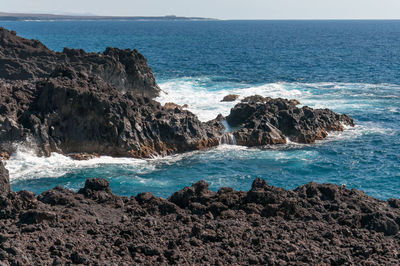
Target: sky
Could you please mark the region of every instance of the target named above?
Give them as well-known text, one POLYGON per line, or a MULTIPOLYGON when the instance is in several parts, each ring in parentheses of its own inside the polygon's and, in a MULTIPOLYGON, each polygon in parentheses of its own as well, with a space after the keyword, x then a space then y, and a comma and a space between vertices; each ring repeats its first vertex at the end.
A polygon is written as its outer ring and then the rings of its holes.
POLYGON ((86 14, 105 15, 128 16, 162 16, 166 15, 191 16, 225 19, 400 19, 400 0, 139 0, 27 0, 0 0, 0 12, 50 13, 57 14, 86 14))

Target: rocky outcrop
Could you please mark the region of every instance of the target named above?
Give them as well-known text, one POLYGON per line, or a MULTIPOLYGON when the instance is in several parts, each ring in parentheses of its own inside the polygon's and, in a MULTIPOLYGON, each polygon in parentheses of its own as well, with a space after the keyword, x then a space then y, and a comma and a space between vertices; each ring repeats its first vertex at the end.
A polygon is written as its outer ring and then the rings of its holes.
POLYGON ((60 187, 44 192, 36 198, 32 193, 26 191, 0 196, 0 260, 11 265, 47 265, 82 264, 103 265, 162 264, 193 265, 200 264, 223 265, 227 264, 292 265, 337 265, 358 264, 397 265, 400 259, 400 218, 399 200, 391 199, 386 202, 366 196, 363 192, 334 185, 310 183, 292 190, 286 190, 268 185, 264 180, 256 179, 248 192, 236 191, 230 188, 222 188, 217 192, 210 191, 206 182, 200 181, 175 193, 168 199, 159 198, 149 193, 141 193, 134 197, 119 197, 112 194, 108 182, 103 179, 89 179, 78 193, 60 187))
POLYGON ((108 83, 101 79, 89 77, 77 72, 71 67, 64 66, 51 73, 51 77, 33 82, 25 81, 5 82, 1 83, 2 93, 0 97, 0 142, 3 150, 8 151, 8 144, 27 140, 32 143, 36 143, 39 152, 47 156, 51 151, 66 154, 82 153, 100 155, 141 157, 150 157, 156 155, 166 155, 181 152, 206 148, 218 145, 223 129, 219 121, 204 123, 200 122, 195 115, 187 111, 176 108, 172 110, 164 108, 157 102, 147 97, 141 97, 130 91, 123 93, 108 83))
POLYGON ((0 27, 0 79, 0 125, 0 153, 6 155, 14 151, 15 143, 22 142, 27 143, 37 150, 40 155, 48 155, 52 152, 68 154, 75 158, 84 159, 102 155, 138 157, 150 157, 206 148, 218 145, 223 129, 220 121, 205 123, 200 122, 195 115, 180 108, 165 108, 151 98, 158 94, 158 89, 151 71, 142 55, 135 51, 107 48, 103 54, 87 53, 82 50, 65 49, 61 54, 51 51, 38 41, 20 38, 14 33, 0 27))
MULTIPOLYGON (((159 91, 150 68, 147 65, 145 58, 136 51, 107 48, 104 53, 88 53, 84 51, 65 48, 62 53, 53 52, 38 41, 20 38, 14 33, 0 27, 0 156, 6 159, 14 150, 15 143, 21 142, 28 143, 38 150, 39 154, 48 155, 52 152, 71 154, 74 158, 83 159, 102 155, 140 157, 150 157, 156 155, 165 155, 211 147, 225 142, 249 146, 257 146, 286 143, 287 136, 294 142, 310 143, 327 136, 327 132, 333 130, 343 130, 342 123, 352 125, 353 121, 347 115, 339 115, 327 109, 314 110, 307 107, 297 108, 298 101, 266 98, 258 95, 247 97, 232 109, 227 121, 232 126, 241 126, 240 130, 234 132, 233 137, 229 134, 223 134, 222 116, 206 123, 200 122, 194 114, 173 103, 168 103, 163 107, 152 99, 159 91)), ((228 95, 227 100, 237 99, 237 95, 228 95)))
POLYGON ((146 59, 136 50, 112 48, 108 48, 102 53, 87 53, 81 49, 70 49, 66 48, 61 52, 55 52, 50 50, 40 42, 36 40, 28 40, 17 36, 14 31, 9 31, 0 27, 0 78, 11 80, 29 80, 41 78, 47 78, 55 69, 61 65, 66 65, 72 68, 78 73, 92 77, 100 78, 122 91, 131 91, 138 95, 154 98, 159 94, 160 90, 155 81, 152 71, 148 65, 146 59))
POLYGON ((353 120, 347 115, 340 115, 328 109, 313 109, 306 106, 299 108, 297 100, 293 100, 265 98, 257 95, 246 98, 232 109, 227 119, 228 125, 241 128, 233 133, 236 139, 237 145, 252 146, 258 146, 276 144, 285 144, 288 137, 292 142, 305 143, 313 143, 317 140, 323 139, 327 136, 329 131, 344 131, 343 125, 354 126, 353 120))

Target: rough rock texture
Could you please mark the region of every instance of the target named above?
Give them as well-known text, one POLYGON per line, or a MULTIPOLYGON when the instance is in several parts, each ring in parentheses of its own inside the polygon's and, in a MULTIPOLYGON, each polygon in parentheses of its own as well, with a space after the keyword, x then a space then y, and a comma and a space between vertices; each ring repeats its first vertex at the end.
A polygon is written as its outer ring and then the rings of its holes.
POLYGON ((55 151, 66 154, 71 153, 84 153, 101 155, 141 157, 149 157, 155 155, 164 155, 209 147, 218 145, 222 129, 220 121, 212 121, 208 123, 202 123, 190 112, 176 108, 172 110, 163 108, 159 103, 149 98, 137 96, 131 91, 123 93, 102 79, 92 78, 76 72, 72 67, 62 66, 51 73, 51 77, 33 82, 26 81, 0 82, 1 93, 0 98, 0 141, 3 151, 9 151, 12 143, 29 139, 32 143, 36 143, 40 152, 45 155, 55 151))
POLYGON ((28 142, 42 155, 48 155, 52 152, 70 154, 75 158, 83 159, 101 155, 140 157, 148 157, 200 149, 218 145, 223 129, 221 122, 216 120, 205 123, 200 122, 195 115, 180 108, 164 108, 151 98, 158 94, 158 89, 151 71, 142 55, 134 51, 109 48, 102 54, 86 53, 82 50, 73 50, 65 48, 63 54, 51 51, 38 41, 24 39, 0 27, 0 156, 5 158, 15 150, 15 143, 23 142, 26 146, 28 142))
POLYGON ((57 66, 64 65, 70 66, 77 72, 86 75, 100 78, 123 91, 132 91, 136 94, 144 96, 153 97, 157 96, 160 90, 155 81, 152 71, 149 67, 145 58, 136 50, 123 50, 116 48, 108 48, 102 53, 87 53, 83 50, 65 48, 61 53, 52 51, 40 42, 36 40, 29 40, 16 36, 16 33, 0 27, 0 78, 11 80, 27 80, 48 77, 54 70, 57 66))
POLYGON ((239 95, 234 94, 230 94, 225 96, 224 97, 221 101, 222 102, 232 102, 238 99, 239 97, 239 95))
POLYGON ((0 161, 0 196, 3 195, 7 195, 10 191, 10 187, 8 170, 4 167, 4 165, 2 161, 0 161))
MULTIPOLYGON (((101 155, 141 157, 148 157, 201 149, 218 145, 224 130, 221 116, 206 123, 200 122, 196 116, 173 103, 167 103, 164 107, 150 99, 158 94, 159 90, 151 70, 147 65, 145 58, 136 51, 107 48, 104 53, 87 53, 82 50, 65 49, 62 53, 53 52, 38 41, 20 38, 14 33, 0 27, 0 158, 7 158, 15 149, 15 142, 31 143, 40 155, 48 155, 52 152, 70 154, 75 158, 83 159, 101 155)), ((353 125, 351 117, 336 114, 329 110, 313 110, 307 107, 297 108, 295 100, 271 99, 256 95, 246 98, 232 109, 227 119, 230 125, 243 127, 234 133, 236 140, 232 142, 240 145, 253 146, 285 143, 287 137, 296 142, 311 143, 318 139, 324 138, 329 130, 343 130, 342 123, 353 125)), ((229 99, 237 98, 237 95, 227 95, 229 99)))
POLYGON ((167 102, 166 104, 165 102, 164 108, 166 109, 173 110, 177 108, 181 110, 183 108, 182 106, 172 102, 167 102))
POLYGON ((239 126, 242 128, 234 132, 237 144, 247 146, 258 146, 274 144, 285 144, 287 136, 291 141, 301 143, 313 143, 317 140, 323 139, 327 136, 329 131, 343 131, 343 125, 355 126, 353 120, 347 115, 340 115, 328 109, 315 109, 305 106, 301 108, 296 106, 300 103, 296 100, 288 100, 279 98, 275 99, 256 95, 248 97, 231 109, 230 115, 226 118, 230 126, 239 126))
POLYGON ((25 191, 0 196, 0 260, 6 265, 62 265, 66 264, 123 265, 143 264, 148 265, 170 264, 185 265, 205 264, 218 265, 236 264, 283 265, 398 265, 400 260, 400 200, 391 199, 386 202, 372 198, 357 190, 350 190, 335 185, 310 183, 293 190, 286 190, 270 186, 264 180, 256 179, 249 192, 239 192, 229 188, 222 188, 217 192, 209 191, 208 184, 202 181, 175 193, 168 199, 157 198, 150 193, 142 193, 132 198, 113 196, 106 179, 88 179, 84 188, 77 193, 58 187, 43 193, 36 198, 32 193, 25 191))

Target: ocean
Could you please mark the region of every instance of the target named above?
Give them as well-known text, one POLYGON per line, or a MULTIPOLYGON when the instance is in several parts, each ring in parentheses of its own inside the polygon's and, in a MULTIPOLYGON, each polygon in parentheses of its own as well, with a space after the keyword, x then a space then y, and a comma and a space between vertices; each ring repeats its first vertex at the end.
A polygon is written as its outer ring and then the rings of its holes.
POLYGON ((99 52, 110 46, 121 48, 135 48, 146 57, 163 92, 158 99, 161 103, 170 102, 189 105, 189 109, 203 121, 213 119, 220 113, 227 115, 235 103, 220 103, 221 98, 233 92, 242 96, 258 94, 265 96, 298 99, 302 104, 315 108, 329 108, 337 112, 349 114, 355 119, 356 127, 347 129, 340 133, 331 133, 327 139, 312 145, 303 145, 292 143, 262 149, 223 145, 213 149, 145 160, 125 158, 102 157, 86 161, 75 161, 59 154, 53 154, 49 158, 35 156, 33 152, 21 146, 6 164, 10 172, 11 186, 14 191, 27 190, 39 193, 59 185, 75 190, 80 189, 88 177, 99 177, 108 179, 115 194, 129 196, 142 192, 151 192, 158 196, 167 197, 177 190, 203 179, 209 183, 212 191, 227 186, 240 190, 248 190, 255 177, 264 178, 269 184, 290 189, 309 182, 332 183, 363 190, 369 195, 385 200, 392 197, 400 198, 400 21, 169 21, 165 22, 145 21, 28 21, 24 22, 0 22, 0 26, 16 31, 21 37, 38 39, 51 49, 62 52, 63 47, 81 48, 87 51, 99 52))

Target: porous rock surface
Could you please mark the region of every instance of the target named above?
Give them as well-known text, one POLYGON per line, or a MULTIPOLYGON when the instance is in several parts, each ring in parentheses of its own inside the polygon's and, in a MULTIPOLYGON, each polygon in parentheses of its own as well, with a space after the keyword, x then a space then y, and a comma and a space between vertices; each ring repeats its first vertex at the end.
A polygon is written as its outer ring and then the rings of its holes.
POLYGON ((196 116, 188 111, 177 109, 168 109, 163 107, 157 102, 147 97, 141 97, 130 91, 123 93, 103 80, 86 76, 76 72, 73 68, 64 65, 57 68, 51 73, 51 77, 33 82, 27 81, 0 81, 0 87, 2 92, 0 96, 0 141, 3 151, 12 151, 12 145, 7 144, 28 140, 32 143, 36 143, 38 151, 44 155, 49 155, 51 151, 65 154, 74 153, 85 153, 101 155, 139 157, 150 157, 156 155, 166 155, 174 153, 200 149, 218 145, 223 126, 216 120, 205 123, 200 122, 196 116))
POLYGON ((7 195, 10 191, 9 175, 8 171, 5 167, 2 161, 0 159, 0 195, 7 195))
POLYGON ((237 100, 240 96, 235 94, 231 94, 224 96, 224 98, 220 101, 223 102, 232 102, 237 100))
POLYGON ((137 157, 142 158, 201 149, 218 145, 223 129, 220 118, 204 124, 193 114, 180 108, 165 108, 151 98, 157 95, 159 90, 151 70, 147 65, 146 60, 136 51, 109 48, 102 54, 86 53, 82 50, 73 50, 65 48, 63 53, 52 52, 38 41, 20 38, 14 33, 0 27, 0 157, 6 158, 16 150, 16 144, 32 145, 39 155, 49 155, 52 151, 83 159, 101 155, 137 157))
POLYGON ((88 179, 84 187, 77 193, 58 186, 36 197, 28 191, 12 192, 0 195, 0 261, 5 265, 57 265, 74 264, 97 265, 168 265, 225 265, 229 264, 290 265, 398 265, 400 260, 400 200, 391 199, 386 202, 367 196, 362 192, 334 185, 310 183, 293 190, 286 190, 270 186, 264 180, 256 179, 249 192, 236 191, 230 188, 222 188, 217 192, 209 191, 207 182, 201 181, 175 193, 168 199, 159 198, 149 193, 143 193, 130 197, 119 197, 112 194, 108 181, 101 179, 88 179))
POLYGON ((229 125, 241 128, 233 133, 236 139, 237 145, 250 146, 259 146, 275 144, 285 144, 288 137, 292 142, 305 143, 313 143, 317 140, 323 139, 327 137, 329 131, 344 131, 343 125, 354 126, 353 119, 347 115, 338 114, 328 109, 313 109, 307 106, 297 107, 299 103, 297 100, 277 99, 256 95, 247 97, 230 110, 230 115, 226 118, 229 125))
POLYGON ((106 82, 123 91, 132 91, 143 96, 154 97, 158 95, 160 90, 156 82, 151 69, 147 64, 147 60, 136 50, 112 48, 108 48, 102 53, 87 53, 81 49, 72 49, 64 48, 63 52, 53 52, 40 42, 36 40, 29 40, 17 36, 15 32, 0 27, 0 78, 8 80, 34 80, 40 78, 46 78, 52 73, 57 66, 63 65, 67 65, 74 69, 78 73, 103 79, 106 82))

